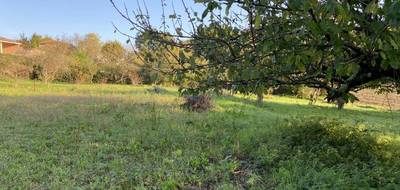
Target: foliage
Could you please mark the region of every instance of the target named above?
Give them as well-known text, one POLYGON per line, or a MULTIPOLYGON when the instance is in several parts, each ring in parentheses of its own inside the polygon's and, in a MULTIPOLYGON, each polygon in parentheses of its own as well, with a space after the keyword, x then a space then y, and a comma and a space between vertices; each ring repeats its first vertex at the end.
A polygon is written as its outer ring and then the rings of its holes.
POLYGON ((301 86, 285 85, 281 85, 273 89, 273 94, 276 95, 299 95, 300 93, 301 88, 302 88, 301 86))
POLYGON ((30 74, 30 79, 33 80, 42 80, 43 76, 43 67, 40 65, 33 65, 33 68, 31 73, 30 74))
POLYGON ((77 35, 72 40, 66 37, 62 39, 54 39, 49 37, 45 37, 35 34, 29 39, 22 34, 20 41, 23 45, 24 51, 17 55, 1 55, 0 60, 0 78, 27 79, 31 79, 32 72, 36 73, 40 72, 35 79, 50 82, 54 81, 72 83, 103 83, 126 84, 142 84, 142 78, 146 78, 141 67, 137 64, 138 60, 138 56, 124 47, 118 42, 108 42, 103 45, 98 35, 94 33, 90 33, 82 37, 77 35), (47 42, 40 46, 33 48, 31 46, 32 38, 39 44, 45 40, 47 42))
POLYGON ((46 83, 55 80, 58 75, 59 74, 66 70, 66 69, 73 61, 72 55, 73 49, 69 44, 63 41, 59 40, 54 42, 52 45, 45 46, 39 48, 40 51, 32 56, 32 60, 35 65, 39 65, 42 69, 41 74, 41 80, 45 81, 46 83))
POLYGON ((111 41, 113 42, 108 42, 103 45, 101 51, 103 57, 103 61, 106 63, 111 64, 118 64, 125 58, 126 54, 126 52, 124 48, 120 43, 116 41, 111 41))
POLYGON ((172 76, 168 74, 172 71, 174 67, 173 62, 174 64, 174 56, 178 56, 178 48, 174 48, 168 49, 161 44, 156 41, 149 40, 149 35, 146 33, 142 33, 136 38, 135 42, 135 46, 137 49, 137 54, 140 58, 138 63, 141 67, 139 72, 142 78, 144 84, 161 84, 172 83, 172 76))
POLYGON ((40 47, 40 43, 42 39, 42 36, 38 34, 35 33, 31 36, 29 48, 38 48, 40 47))
POLYGON ((137 73, 137 69, 131 65, 125 64, 127 65, 104 65, 97 71, 93 77, 93 82, 96 83, 102 83, 121 84, 141 84, 141 76, 137 73))
POLYGON ((21 36, 20 37, 18 41, 22 44, 22 48, 27 49, 31 48, 31 42, 29 38, 23 33, 19 35, 21 36))
POLYGON ((102 48, 102 46, 100 38, 97 34, 93 33, 89 33, 85 35, 84 39, 83 39, 78 42, 78 49, 88 55, 92 60, 97 61, 97 59, 99 59, 102 48))
POLYGON ((81 83, 88 82, 92 81, 93 76, 95 72, 95 67, 94 62, 91 58, 86 52, 77 50, 79 51, 75 52, 73 56, 74 60, 73 64, 69 65, 69 72, 71 73, 72 79, 75 83, 81 83))
POLYGON ((0 78, 5 79, 21 79, 21 78, 25 79, 29 79, 32 67, 32 61, 30 58, 22 57, 24 56, 15 55, 1 54, 0 57, 0 78))
MULTIPOLYGON (((352 102, 354 99, 350 92, 369 87, 378 87, 389 83, 392 89, 399 89, 400 37, 400 4, 397 0, 379 1, 374 0, 360 1, 338 1, 268 0, 256 1, 246 0, 242 1, 230 0, 196 0, 195 2, 205 4, 202 15, 194 12, 183 3, 184 13, 173 12, 169 17, 171 21, 163 22, 161 26, 154 26, 150 24, 150 16, 138 6, 139 17, 131 18, 118 8, 116 4, 111 0, 114 6, 120 14, 132 24, 132 30, 147 34, 148 39, 160 43, 165 47, 179 47, 193 54, 189 56, 182 54, 175 58, 180 67, 174 73, 179 74, 182 80, 189 79, 198 83, 194 88, 185 88, 186 92, 197 93, 212 90, 228 89, 236 92, 257 94, 260 90, 278 85, 304 85, 314 88, 321 88, 327 91, 327 101, 337 101, 352 102), (207 64, 197 64, 193 62, 193 58, 206 60, 207 64), (188 27, 181 23, 188 23, 188 27)), ((169 3, 162 3, 164 8, 169 3)), ((135 34, 130 37, 135 38, 135 34)))

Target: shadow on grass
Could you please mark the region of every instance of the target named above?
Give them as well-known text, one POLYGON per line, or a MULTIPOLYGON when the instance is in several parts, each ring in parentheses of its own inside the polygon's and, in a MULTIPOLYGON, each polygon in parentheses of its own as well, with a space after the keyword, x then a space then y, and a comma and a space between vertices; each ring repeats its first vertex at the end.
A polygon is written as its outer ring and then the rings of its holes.
POLYGON ((378 188, 400 186, 400 180, 397 173, 400 168, 400 146, 399 142, 393 139, 383 142, 379 142, 376 136, 359 126, 355 127, 331 120, 322 120, 319 118, 310 118, 303 120, 293 120, 284 125, 275 133, 274 138, 275 143, 267 143, 268 151, 275 153, 275 158, 266 163, 268 167, 279 167, 277 174, 278 181, 284 179, 290 178, 298 186, 317 184, 315 180, 322 174, 322 171, 328 171, 334 175, 344 176, 342 180, 346 186, 351 185, 358 187, 378 188), (287 174, 278 172, 287 170, 293 174, 287 174), (296 176, 296 174, 304 173, 304 176, 296 176))
MULTIPOLYGON (((286 103, 269 102, 267 98, 264 104, 260 106, 256 104, 256 101, 251 100, 243 98, 231 96, 224 97, 224 99, 229 100, 234 103, 238 103, 254 111, 255 114, 268 114, 266 113, 274 114, 285 117, 300 117, 317 116, 329 119, 337 119, 350 122, 360 123, 366 122, 370 124, 379 125, 383 124, 386 126, 388 125, 400 127, 400 112, 396 111, 391 112, 387 111, 377 110, 361 110, 349 109, 339 110, 334 107, 329 107, 317 105, 306 105, 286 103)), ((236 109, 241 106, 226 104, 228 105, 222 105, 223 108, 230 109, 236 109)))

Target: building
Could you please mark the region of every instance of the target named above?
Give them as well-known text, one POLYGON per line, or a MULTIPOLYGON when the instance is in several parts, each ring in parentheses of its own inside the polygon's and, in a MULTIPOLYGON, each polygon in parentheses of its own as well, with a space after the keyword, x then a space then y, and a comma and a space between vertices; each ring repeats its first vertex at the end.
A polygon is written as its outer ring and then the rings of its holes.
POLYGON ((21 43, 17 42, 18 41, 8 39, 3 37, 0 37, 0 54, 11 54, 15 53, 20 49, 21 43))

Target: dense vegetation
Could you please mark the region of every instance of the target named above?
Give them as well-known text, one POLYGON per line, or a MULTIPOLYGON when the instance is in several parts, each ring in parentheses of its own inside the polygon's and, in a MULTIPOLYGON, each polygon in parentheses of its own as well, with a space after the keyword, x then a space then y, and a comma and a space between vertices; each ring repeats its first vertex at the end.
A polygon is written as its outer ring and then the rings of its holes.
POLYGON ((164 84, 171 83, 171 79, 164 75, 153 71, 149 64, 154 64, 165 68, 166 62, 161 60, 155 63, 147 59, 143 60, 139 59, 140 55, 154 56, 152 52, 141 51, 136 53, 130 48, 125 47, 120 43, 116 41, 102 42, 97 34, 90 33, 82 37, 78 36, 71 38, 65 37, 61 39, 57 39, 49 37, 44 37, 34 33, 29 39, 22 35, 19 41, 23 44, 22 49, 12 55, 0 55, 0 78, 5 79, 25 79, 38 80, 46 82, 87 83, 137 84, 164 84))
MULTIPOLYGON (((132 27, 126 37, 134 39, 144 33, 151 40, 161 44, 164 49, 180 48, 180 52, 175 61, 178 66, 173 72, 179 80, 189 80, 196 84, 183 86, 189 93, 197 93, 212 90, 228 89, 234 92, 258 94, 260 99, 268 88, 283 85, 295 85, 302 84, 310 87, 323 89, 327 91, 326 99, 331 102, 336 102, 341 109, 344 103, 355 101, 356 97, 351 92, 366 88, 372 88, 400 92, 400 48, 400 2, 396 0, 328 0, 324 1, 312 0, 308 1, 300 0, 195 0, 194 2, 205 5, 201 11, 195 12, 182 1, 183 11, 179 12, 175 10, 168 12, 163 11, 160 17, 165 21, 160 25, 153 25, 146 9, 145 4, 136 8, 133 15, 122 9, 111 0, 118 12, 132 27)), ((174 7, 170 2, 163 0, 161 4, 165 11, 169 7, 174 7)))
POLYGON ((156 92, 150 87, 96 84, 84 85, 50 84, 21 81, 0 81, 0 187, 7 189, 54 189, 73 188, 96 189, 284 189, 400 189, 400 151, 399 112, 388 112, 380 108, 354 104, 342 111, 337 111, 332 105, 320 102, 313 106, 308 105, 307 100, 275 96, 270 98, 267 103, 261 107, 254 104, 252 97, 232 96, 215 98, 215 107, 212 111, 204 113, 189 112, 180 108, 181 99, 175 89, 165 88, 156 92))

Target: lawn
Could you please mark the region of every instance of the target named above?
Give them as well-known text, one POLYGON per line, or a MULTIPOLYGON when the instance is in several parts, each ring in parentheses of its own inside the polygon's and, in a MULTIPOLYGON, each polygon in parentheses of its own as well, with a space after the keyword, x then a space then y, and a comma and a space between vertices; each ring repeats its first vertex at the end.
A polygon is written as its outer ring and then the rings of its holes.
POLYGON ((158 94, 153 92, 151 86, 96 85, 44 84, 25 81, 0 81, 0 189, 367 189, 371 188, 386 189, 400 189, 400 111, 388 111, 382 108, 357 104, 347 105, 345 110, 339 111, 332 105, 320 102, 312 106, 308 105, 308 101, 291 97, 269 97, 263 106, 256 106, 252 97, 236 96, 215 97, 216 108, 206 113, 194 113, 183 110, 179 106, 183 101, 174 88, 166 88, 165 92, 158 94))

